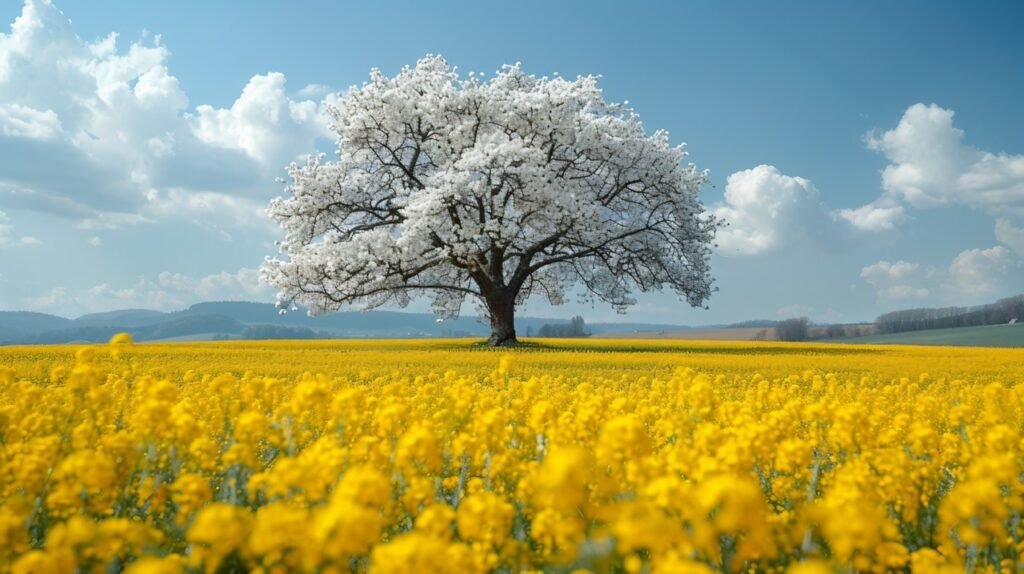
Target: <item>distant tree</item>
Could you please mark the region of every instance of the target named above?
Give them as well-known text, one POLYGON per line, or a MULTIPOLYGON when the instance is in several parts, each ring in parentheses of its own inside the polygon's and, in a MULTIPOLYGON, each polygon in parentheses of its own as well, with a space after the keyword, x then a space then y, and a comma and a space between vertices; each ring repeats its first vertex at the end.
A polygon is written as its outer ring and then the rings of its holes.
POLYGON ((434 312, 441 317, 456 318, 467 296, 476 300, 490 319, 490 345, 515 344, 514 309, 536 294, 556 305, 564 302, 574 286, 619 311, 635 303, 632 292, 670 289, 692 306, 702 306, 712 293, 709 259, 719 220, 705 211, 698 196, 707 174, 686 163, 684 146, 671 146, 666 131, 647 133, 637 114, 625 105, 606 102, 595 76, 540 78, 524 73, 519 66, 507 66, 486 82, 477 76, 461 79, 442 57, 426 57, 393 78, 373 69, 368 82, 347 92, 330 111, 339 156, 327 163, 322 156, 288 168, 287 196, 273 201, 267 211, 285 230, 281 258, 267 258, 261 277, 277 289, 281 307, 302 304, 313 314, 333 311, 351 302, 368 309, 388 305, 404 307, 418 295, 430 295, 434 312))
POLYGON ((589 333, 586 328, 584 318, 581 316, 574 316, 571 320, 571 328, 569 336, 572 337, 582 337, 589 336, 589 333))
POLYGON ((1024 294, 998 300, 991 304, 967 307, 922 308, 893 311, 879 316, 876 321, 877 330, 882 333, 895 333, 919 330, 1000 324, 1008 323, 1011 319, 1024 317, 1024 294))
POLYGON ((809 333, 809 320, 805 317, 784 320, 779 322, 776 328, 776 332, 777 338, 781 341, 807 341, 809 333))
POLYGON ((533 326, 529 326, 527 327, 526 336, 529 337, 533 337, 534 330, 533 326))
POLYGON ((763 341, 767 340, 768 336, 767 329, 761 329, 757 331, 753 337, 753 340, 758 341, 763 341))
POLYGON ((1024 321, 1024 295, 1019 295, 998 300, 995 305, 1000 308, 1003 314, 1001 318, 1005 319, 1006 323, 1015 318, 1017 322, 1024 321))
POLYGON ((836 338, 841 338, 846 336, 846 331, 844 326, 836 324, 831 324, 827 326, 825 334, 827 338, 835 339, 836 338))
POLYGON ((291 327, 276 325, 254 325, 245 327, 241 334, 241 339, 257 340, 280 339, 307 339, 324 338, 323 335, 307 328, 297 327, 291 327))
POLYGON ((575 316, 566 323, 545 324, 540 327, 540 337, 557 337, 572 338, 587 337, 591 335, 590 331, 586 327, 584 318, 581 316, 575 316))

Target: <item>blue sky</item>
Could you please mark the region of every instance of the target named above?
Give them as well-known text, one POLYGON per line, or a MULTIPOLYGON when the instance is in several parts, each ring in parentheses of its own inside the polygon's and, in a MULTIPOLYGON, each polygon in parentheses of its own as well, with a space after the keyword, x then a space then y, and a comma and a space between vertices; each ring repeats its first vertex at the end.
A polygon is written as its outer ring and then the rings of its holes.
MULTIPOLYGON (((863 321, 892 308, 984 302, 1024 291, 1024 45, 1024 5, 1019 3, 875 2, 848 3, 600 2, 464 2, 375 4, 254 2, 242 11, 233 3, 27 0, 0 8, 0 309, 29 309, 67 315, 125 307, 172 309, 208 299, 273 299, 273 293, 256 282, 256 270, 279 234, 260 212, 280 192, 284 164, 303 154, 332 147, 319 106, 325 96, 363 81, 372 66, 391 74, 428 53, 441 53, 461 71, 492 71, 517 60, 534 75, 600 74, 608 100, 629 100, 649 129, 668 129, 674 142, 687 142, 693 162, 712 173, 704 204, 732 222, 712 263, 719 290, 705 310, 692 310, 669 295, 643 295, 628 320, 697 323, 807 315, 819 321, 863 321)), ((546 317, 582 313, 591 320, 623 320, 607 308, 572 305, 555 309, 533 302, 525 312, 546 317)))

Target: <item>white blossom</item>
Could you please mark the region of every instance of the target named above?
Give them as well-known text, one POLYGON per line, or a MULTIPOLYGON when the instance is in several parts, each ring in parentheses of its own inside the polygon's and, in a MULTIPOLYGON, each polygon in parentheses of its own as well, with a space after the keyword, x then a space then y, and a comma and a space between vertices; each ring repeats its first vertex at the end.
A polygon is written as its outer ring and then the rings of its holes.
POLYGON ((406 306, 414 297, 427 294, 438 317, 456 317, 467 296, 478 300, 491 316, 492 330, 504 330, 497 342, 514 340, 513 308, 535 295, 560 305, 573 285, 581 284, 586 293, 621 310, 635 302, 632 292, 671 288, 691 305, 702 305, 713 289, 707 261, 718 220, 705 213, 697 195, 707 175, 686 163, 685 145, 672 146, 663 130, 647 136, 637 115, 623 105, 605 102, 594 76, 539 78, 525 74, 518 65, 505 67, 487 82, 478 74, 461 80, 443 58, 428 56, 391 79, 374 69, 367 84, 349 89, 330 111, 337 140, 337 158, 330 162, 322 155, 303 165, 290 165, 286 197, 275 199, 267 210, 283 227, 282 256, 265 260, 263 279, 279 288, 280 305, 303 304, 314 314, 334 310, 346 302, 370 308, 386 305, 406 306))

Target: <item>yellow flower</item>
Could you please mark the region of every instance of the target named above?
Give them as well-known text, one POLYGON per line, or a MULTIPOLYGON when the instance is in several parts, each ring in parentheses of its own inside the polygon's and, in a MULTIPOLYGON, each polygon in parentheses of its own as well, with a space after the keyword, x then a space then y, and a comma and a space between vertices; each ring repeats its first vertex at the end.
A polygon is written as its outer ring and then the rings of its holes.
POLYGON ((641 420, 636 415, 623 415, 607 421, 601 428, 600 437, 597 447, 598 456, 600 460, 612 463, 619 463, 629 460, 634 460, 649 453, 652 448, 652 440, 641 420))
POLYGON ((374 544, 379 541, 385 525, 384 517, 379 510, 367 507, 345 498, 333 498, 330 504, 316 510, 311 527, 313 540, 324 556, 337 564, 347 563, 349 558, 366 554, 374 544))
POLYGON ((151 556, 146 556, 129 564, 125 570, 125 574, 180 574, 184 572, 184 568, 179 557, 163 558, 151 556))
POLYGON ((248 410, 238 415, 234 425, 234 431, 236 440, 247 442, 255 442, 265 437, 268 427, 268 422, 266 417, 258 411, 248 410))
POLYGON ((130 334, 122 332, 114 335, 109 341, 110 353, 114 359, 118 359, 123 349, 129 347, 133 344, 133 340, 130 334))
POLYGON ((620 505, 614 512, 610 530, 615 542, 615 546, 619 553, 625 555, 647 549, 651 554, 658 555, 671 548, 680 546, 684 540, 682 522, 664 514, 661 510, 642 503, 628 502, 620 505))
POLYGON ((299 567, 302 553, 309 540, 308 532, 310 512, 305 508, 284 503, 274 503, 257 509, 247 548, 264 569, 282 568, 295 571, 299 567))
POLYGON ((807 560, 793 564, 786 570, 786 574, 833 574, 834 570, 827 562, 820 560, 807 560))
POLYGON ((332 501, 344 501, 357 503, 362 506, 373 507, 381 507, 391 499, 391 484, 387 477, 372 467, 366 466, 355 466, 347 470, 336 487, 332 495, 332 501))
POLYGON ((186 538, 195 548, 193 559, 196 566, 201 565, 207 573, 216 572, 223 561, 233 555, 244 561, 247 557, 247 542, 251 531, 253 518, 251 512, 247 509, 225 503, 214 503, 202 509, 189 529, 186 538))
POLYGON ((593 571, 686 572, 885 571, 1015 571, 1024 552, 1024 481, 1024 350, 689 341, 585 341, 495 355, 452 341, 309 341, 131 346, 124 338, 103 347, 0 347, 0 572, 243 570, 279 573, 294 571, 570 571, 581 564, 593 571))
POLYGON ((515 508, 495 493, 482 491, 470 495, 460 502, 457 512, 457 525, 460 536, 467 541, 480 541, 488 544, 497 545, 503 543, 509 534, 515 515, 515 508))
POLYGON ((415 529, 421 531, 425 532, 436 538, 443 540, 450 540, 453 535, 452 525, 456 517, 456 513, 449 505, 438 503, 427 507, 415 518, 415 529))
POLYGON ((113 346, 116 345, 132 345, 133 341, 132 336, 128 333, 122 332, 116 334, 109 339, 109 344, 113 346))
POLYGON ((12 556, 16 556, 28 550, 30 545, 29 534, 25 527, 28 517, 27 512, 19 512, 6 505, 0 505, 0 564, 7 564, 12 556))
POLYGON ((549 453, 538 470, 533 497, 533 507, 540 509, 553 509, 565 514, 585 513, 587 509, 587 481, 596 471, 590 458, 584 449, 574 448, 556 448, 549 453))
POLYGON ((53 555, 39 550, 34 550, 24 554, 18 559, 14 563, 11 570, 13 574, 59 574, 69 571, 69 566, 73 566, 53 555))
POLYGON ((449 542, 441 538, 436 538, 425 532, 416 531, 399 535, 390 542, 376 546, 370 556, 371 571, 375 574, 415 574, 427 572, 472 572, 479 571, 474 565, 470 556, 471 550, 466 545, 449 542))
POLYGON ((499 361, 498 372, 499 376, 505 377, 513 365, 513 358, 511 354, 506 354, 501 357, 499 361))
POLYGON ((576 556, 578 547, 584 541, 586 526, 586 522, 577 514, 564 514, 552 509, 543 509, 535 514, 531 522, 531 538, 538 543, 546 556, 553 558, 559 563, 572 563, 576 556))
POLYGON ((415 425, 410 428, 399 438, 395 452, 395 464, 408 475, 413 475, 421 471, 429 475, 440 472, 442 464, 441 452, 434 434, 424 425, 415 425))
POLYGON ((171 487, 171 499, 177 507, 177 524, 183 524, 188 521, 189 517, 212 500, 212 490, 208 479, 198 474, 181 473, 171 487))

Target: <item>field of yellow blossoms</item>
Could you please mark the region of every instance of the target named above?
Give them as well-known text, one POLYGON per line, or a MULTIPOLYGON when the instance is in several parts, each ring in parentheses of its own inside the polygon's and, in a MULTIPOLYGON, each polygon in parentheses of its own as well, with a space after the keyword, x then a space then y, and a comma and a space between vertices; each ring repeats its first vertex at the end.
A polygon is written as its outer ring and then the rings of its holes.
POLYGON ((715 572, 1003 572, 1024 570, 1024 350, 647 341, 543 341, 522 349, 494 351, 463 341, 256 342, 137 344, 121 334, 105 346, 0 348, 0 572, 180 572, 715 572))

